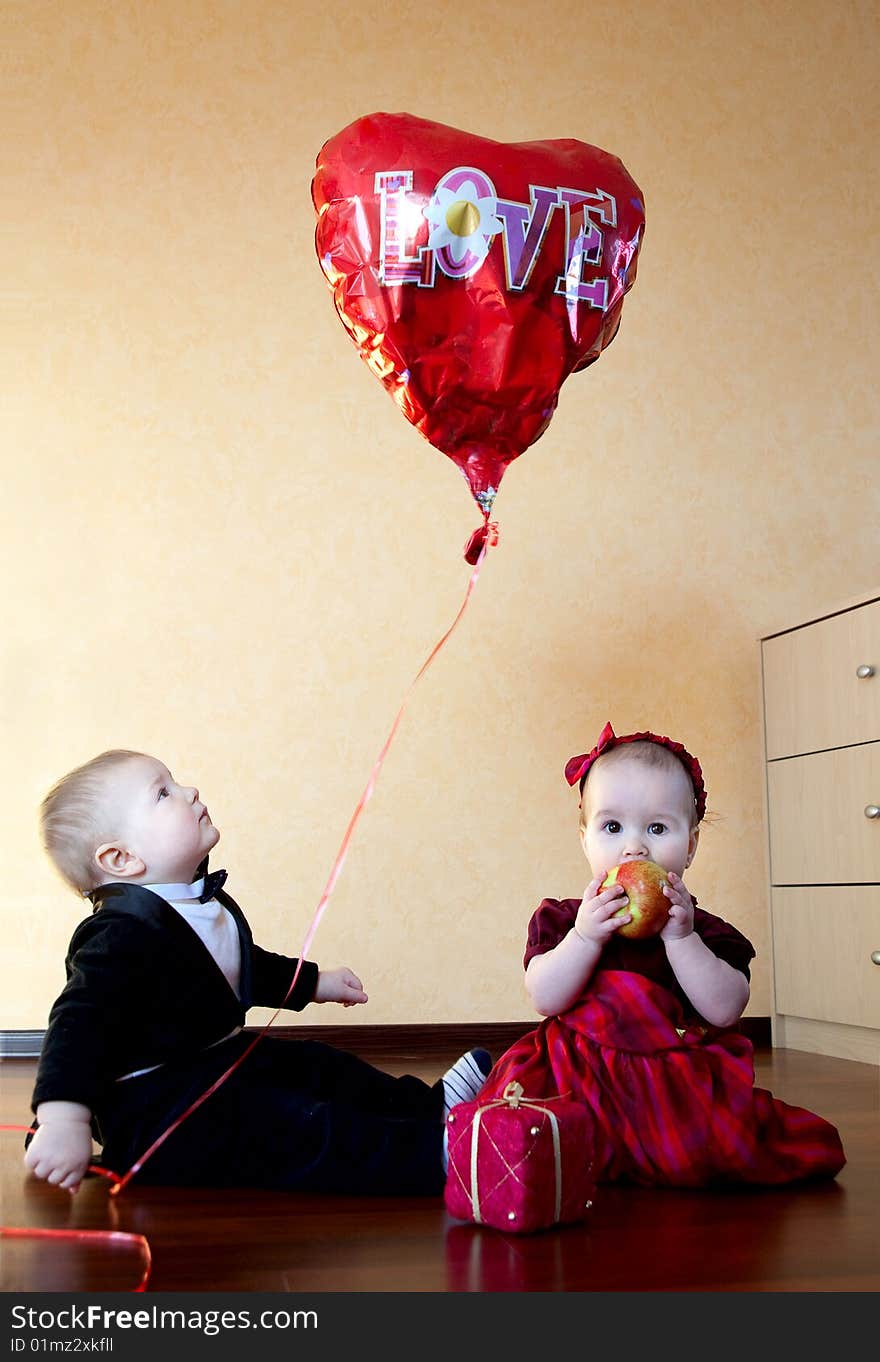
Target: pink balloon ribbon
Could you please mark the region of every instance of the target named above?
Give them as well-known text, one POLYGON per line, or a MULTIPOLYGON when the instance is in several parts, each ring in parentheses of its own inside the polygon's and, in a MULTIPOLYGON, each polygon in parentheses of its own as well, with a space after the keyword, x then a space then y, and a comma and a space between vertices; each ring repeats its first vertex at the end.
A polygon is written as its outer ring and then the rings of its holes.
MULTIPOLYGON (((460 622, 476 586, 488 550, 497 543, 497 526, 492 522, 483 529, 481 546, 461 605, 452 623, 431 650, 410 684, 348 824, 325 886, 304 938, 294 974, 284 999, 268 1021, 234 1063, 179 1115, 122 1176, 97 1165, 89 1165, 89 1170, 111 1181, 109 1196, 117 1197, 147 1161, 179 1126, 219 1088, 244 1061, 271 1028, 295 987, 303 964, 340 875, 357 825, 371 797, 414 690, 460 622)), ((112 1244, 124 1242, 137 1245, 143 1257, 144 1271, 135 1292, 145 1291, 151 1268, 151 1252, 145 1236, 116 1231, 31 1229, 0 1226, 0 1235, 12 1238, 51 1238, 72 1241, 112 1244)), ((33 1127, 2 1125, 0 1130, 31 1131, 33 1127)))
POLYGON ((497 530, 493 523, 486 536, 470 577, 463 601, 452 623, 432 649, 409 686, 386 739, 373 765, 366 784, 347 827, 324 889, 304 938, 291 984, 282 1002, 268 1021, 233 1064, 222 1074, 180 1115, 167 1128, 110 1188, 110 1196, 117 1196, 172 1133, 235 1072, 271 1028, 296 985, 301 969, 343 867, 355 829, 369 801, 414 689, 427 671, 460 622, 479 578, 483 562, 490 547, 497 543, 497 530))

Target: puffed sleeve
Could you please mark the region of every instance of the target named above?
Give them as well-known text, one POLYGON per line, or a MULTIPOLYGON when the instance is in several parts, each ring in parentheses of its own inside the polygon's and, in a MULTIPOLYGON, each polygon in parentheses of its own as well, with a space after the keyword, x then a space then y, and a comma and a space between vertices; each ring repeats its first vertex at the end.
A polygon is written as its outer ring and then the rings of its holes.
POLYGON ((566 936, 573 926, 581 901, 577 899, 557 900, 545 897, 530 920, 523 963, 525 968, 534 956, 542 954, 552 949, 566 936))
POLYGON ((751 942, 733 926, 722 919, 699 908, 695 908, 694 919, 694 930, 714 954, 744 974, 746 978, 750 978, 749 962, 757 955, 751 942))

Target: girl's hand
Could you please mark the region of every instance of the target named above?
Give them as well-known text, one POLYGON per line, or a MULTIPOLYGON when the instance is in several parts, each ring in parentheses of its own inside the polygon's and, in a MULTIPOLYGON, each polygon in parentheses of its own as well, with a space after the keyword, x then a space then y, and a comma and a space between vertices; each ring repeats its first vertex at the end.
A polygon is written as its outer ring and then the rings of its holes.
POLYGON ((331 1002, 339 1002, 346 1007, 369 1001, 360 980, 347 966, 327 971, 320 970, 313 1001, 318 1003, 331 1002))
POLYGON ((619 917, 613 917, 627 902, 625 889, 622 885, 616 884, 603 891, 600 887, 602 882, 601 878, 594 878, 587 887, 572 930, 584 941, 596 944, 601 949, 620 926, 631 921, 631 915, 628 911, 619 917))
POLYGON ((92 1158, 92 1142, 90 1122, 74 1119, 53 1119, 47 1124, 40 1124, 24 1155, 24 1163, 36 1176, 72 1193, 76 1192, 92 1158))
POLYGON ((667 872, 668 883, 663 888, 663 892, 670 901, 669 919, 660 933, 661 938, 668 940, 682 939, 693 933, 694 915, 694 906, 692 897, 687 890, 681 877, 672 872, 667 872))

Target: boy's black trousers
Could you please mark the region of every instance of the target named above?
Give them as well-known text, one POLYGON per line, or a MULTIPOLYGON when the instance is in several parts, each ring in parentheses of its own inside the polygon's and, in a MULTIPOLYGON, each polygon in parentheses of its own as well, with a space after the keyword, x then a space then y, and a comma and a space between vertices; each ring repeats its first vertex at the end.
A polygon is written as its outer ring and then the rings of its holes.
MULTIPOLYGON (((349 1053, 320 1043, 265 1036, 217 1089, 172 1132, 136 1175, 135 1182, 176 1185, 249 1185, 301 1191, 375 1195, 435 1195, 443 1192, 443 1081, 430 1085, 413 1076, 393 1077, 349 1053)), ((115 1084, 111 1100, 99 1116, 104 1165, 120 1175, 240 1056, 255 1037, 241 1033, 196 1056, 115 1084)))

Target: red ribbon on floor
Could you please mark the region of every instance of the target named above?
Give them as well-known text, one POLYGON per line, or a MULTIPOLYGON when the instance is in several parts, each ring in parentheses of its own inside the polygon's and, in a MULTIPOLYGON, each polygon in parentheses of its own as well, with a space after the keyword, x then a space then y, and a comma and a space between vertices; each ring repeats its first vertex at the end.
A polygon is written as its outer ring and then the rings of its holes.
MULTIPOLYGON (((112 1248, 123 1245, 138 1250, 142 1264, 141 1277, 132 1290, 136 1293, 145 1291, 150 1276, 152 1260, 149 1244, 145 1236, 125 1231, 109 1230, 40 1229, 0 1226, 0 1238, 23 1240, 48 1240, 100 1245, 112 1248)), ((1 1124, 0 1131, 30 1134, 35 1132, 36 1127, 11 1124, 1 1124)), ((89 1165, 87 1170, 115 1182, 117 1175, 97 1165, 89 1165)))

